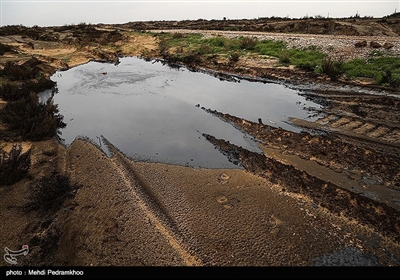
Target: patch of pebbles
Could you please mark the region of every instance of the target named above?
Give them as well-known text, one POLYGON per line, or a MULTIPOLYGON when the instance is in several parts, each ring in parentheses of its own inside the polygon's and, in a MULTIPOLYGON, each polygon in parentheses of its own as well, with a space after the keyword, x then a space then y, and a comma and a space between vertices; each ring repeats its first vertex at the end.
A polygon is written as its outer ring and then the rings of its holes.
POLYGON ((207 38, 217 36, 224 36, 230 38, 236 38, 242 36, 250 36, 255 37, 260 40, 269 40, 284 41, 287 45, 288 48, 308 48, 312 46, 315 46, 323 52, 327 54, 334 59, 340 59, 349 60, 357 58, 365 58, 377 51, 391 55, 400 56, 400 37, 382 36, 356 36, 334 35, 306 34, 277 33, 237 31, 202 30, 188 30, 179 29, 175 30, 155 30, 151 32, 187 33, 201 33, 207 38), (356 47, 355 45, 366 40, 368 44, 364 47, 356 47), (376 48, 370 46, 371 42, 379 43, 382 47, 376 48), (389 49, 384 48, 385 43, 393 46, 389 49))

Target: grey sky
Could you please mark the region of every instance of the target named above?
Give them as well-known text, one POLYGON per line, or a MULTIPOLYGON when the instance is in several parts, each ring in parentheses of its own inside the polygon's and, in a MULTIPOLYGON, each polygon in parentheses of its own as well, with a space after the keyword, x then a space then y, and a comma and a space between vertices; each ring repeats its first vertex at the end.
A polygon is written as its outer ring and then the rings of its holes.
POLYGON ((43 26, 52 26, 70 24, 77 24, 82 22, 95 24, 100 23, 125 23, 131 21, 205 19, 221 19, 225 17, 229 19, 250 19, 275 16, 280 17, 300 18, 305 16, 342 17, 354 16, 358 13, 362 17, 367 16, 380 17, 400 11, 400 0, 390 0, 372 1, 358 0, 348 1, 338 0, 334 1, 322 0, 298 0, 233 1, 219 0, 199 1, 194 0, 178 1, 169 1, 165 0, 155 1, 142 1, 128 0, 122 1, 66 0, 44 0, 40 1, 34 0, 0 0, 1 14, 0 26, 19 24, 30 26, 36 25, 43 26))

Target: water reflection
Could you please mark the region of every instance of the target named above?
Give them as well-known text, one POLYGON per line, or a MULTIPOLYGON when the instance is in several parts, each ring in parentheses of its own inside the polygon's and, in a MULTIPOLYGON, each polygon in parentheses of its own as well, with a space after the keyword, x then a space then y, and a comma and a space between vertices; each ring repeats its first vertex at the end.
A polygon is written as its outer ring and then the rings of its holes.
POLYGON ((170 68, 159 62, 151 63, 134 57, 122 58, 119 65, 92 62, 61 72, 56 72, 51 79, 57 83, 58 92, 54 97, 54 103, 58 105, 67 127, 60 131, 67 147, 78 135, 84 135, 97 142, 102 135, 128 156, 135 159, 210 168, 239 168, 231 163, 208 142, 202 137, 202 133, 211 134, 252 151, 261 152, 256 142, 249 136, 237 130, 232 126, 200 109, 198 105, 257 122, 260 117, 263 122, 291 130, 297 130, 286 122, 288 117, 311 118, 312 113, 305 109, 311 107, 319 108, 319 105, 305 99, 295 91, 278 84, 253 82, 242 80, 238 83, 223 81, 208 74, 192 72, 184 68, 170 68))

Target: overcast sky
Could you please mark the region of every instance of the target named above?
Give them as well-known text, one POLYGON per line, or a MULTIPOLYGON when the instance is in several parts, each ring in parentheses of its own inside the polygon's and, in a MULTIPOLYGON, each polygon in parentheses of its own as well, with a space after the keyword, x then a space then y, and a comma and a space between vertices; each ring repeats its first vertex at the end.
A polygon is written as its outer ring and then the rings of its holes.
POLYGON ((1 15, 0 26, 19 24, 27 26, 61 26, 67 24, 90 23, 94 24, 101 23, 124 23, 132 21, 168 20, 224 19, 252 19, 262 17, 279 17, 300 18, 305 16, 342 17, 349 17, 358 14, 362 17, 366 16, 381 17, 400 11, 400 0, 377 0, 373 1, 363 0, 346 1, 342 0, 331 1, 325 0, 294 0, 288 1, 284 0, 234 1, 219 0, 199 1, 194 0, 178 1, 169 1, 165 0, 155 1, 115 0, 117 1, 71 0, 67 1, 61 0, 35 0, 0 0, 1 15))

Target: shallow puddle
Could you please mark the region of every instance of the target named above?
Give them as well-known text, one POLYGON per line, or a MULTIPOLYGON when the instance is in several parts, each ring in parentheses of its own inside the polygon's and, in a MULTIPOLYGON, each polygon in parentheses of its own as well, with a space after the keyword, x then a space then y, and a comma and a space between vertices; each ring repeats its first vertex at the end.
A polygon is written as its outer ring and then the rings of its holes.
MULTIPOLYGON (((60 131, 65 145, 70 145, 77 136, 86 136, 103 147, 102 135, 131 159, 210 168, 238 168, 201 135, 205 133, 224 139, 249 150, 262 153, 256 141, 227 123, 204 111, 201 107, 226 113, 255 122, 260 118, 266 124, 294 131, 299 130, 287 122, 289 117, 314 120, 312 108, 320 109, 320 105, 307 100, 296 91, 279 84, 240 80, 236 82, 221 80, 209 74, 189 71, 185 68, 171 68, 159 62, 149 62, 133 57, 121 58, 118 65, 96 62, 92 62, 64 71, 58 71, 51 78, 57 85, 58 92, 54 97, 54 103, 57 104, 67 126, 60 131)), ((41 94, 42 99, 48 98, 49 91, 41 94)))

